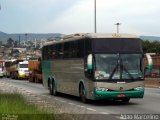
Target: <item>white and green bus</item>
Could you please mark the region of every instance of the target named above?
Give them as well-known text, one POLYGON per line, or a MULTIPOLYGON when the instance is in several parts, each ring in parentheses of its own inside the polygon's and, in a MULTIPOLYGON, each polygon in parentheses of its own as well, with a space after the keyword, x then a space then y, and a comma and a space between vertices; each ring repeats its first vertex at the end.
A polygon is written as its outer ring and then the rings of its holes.
POLYGON ((144 92, 144 79, 143 56, 143 52, 141 43, 141 39, 133 35, 125 34, 105 34, 88 33, 84 34, 76 34, 65 36, 62 40, 44 45, 42 49, 42 62, 43 82, 44 86, 49 89, 50 94, 57 95, 58 92, 72 95, 80 97, 83 102, 85 102, 89 99, 94 100, 101 100, 105 99, 110 100, 120 100, 124 102, 129 102, 130 98, 143 98, 144 92))

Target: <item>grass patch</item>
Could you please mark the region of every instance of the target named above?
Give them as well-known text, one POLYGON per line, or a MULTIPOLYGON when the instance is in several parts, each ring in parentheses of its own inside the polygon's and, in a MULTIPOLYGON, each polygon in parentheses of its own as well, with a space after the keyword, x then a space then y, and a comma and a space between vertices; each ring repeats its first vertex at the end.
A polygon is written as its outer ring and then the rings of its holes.
POLYGON ((25 99, 24 99, 22 95, 15 93, 16 94, 4 93, 0 93, 0 120, 1 118, 4 119, 5 117, 9 118, 7 117, 11 118, 15 118, 15 120, 54 120, 56 119, 54 115, 55 114, 48 114, 47 111, 43 110, 39 110, 35 105, 31 105, 27 103, 25 99))

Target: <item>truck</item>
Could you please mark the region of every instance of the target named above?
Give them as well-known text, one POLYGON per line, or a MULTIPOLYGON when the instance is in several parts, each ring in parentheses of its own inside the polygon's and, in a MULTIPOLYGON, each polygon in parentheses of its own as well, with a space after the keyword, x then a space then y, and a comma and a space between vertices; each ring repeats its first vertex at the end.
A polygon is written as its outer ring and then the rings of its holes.
POLYGON ((10 75, 9 68, 11 64, 13 61, 11 60, 5 60, 4 63, 4 68, 3 75, 8 78, 10 77, 10 75))
POLYGON ((28 67, 28 61, 20 60, 13 60, 7 64, 9 65, 7 66, 6 67, 6 72, 7 76, 12 78, 13 79, 28 79, 29 74, 28 67))
POLYGON ((28 64, 29 72, 29 82, 42 83, 42 74, 41 63, 40 59, 35 59, 37 60, 29 60, 29 66, 28 64))

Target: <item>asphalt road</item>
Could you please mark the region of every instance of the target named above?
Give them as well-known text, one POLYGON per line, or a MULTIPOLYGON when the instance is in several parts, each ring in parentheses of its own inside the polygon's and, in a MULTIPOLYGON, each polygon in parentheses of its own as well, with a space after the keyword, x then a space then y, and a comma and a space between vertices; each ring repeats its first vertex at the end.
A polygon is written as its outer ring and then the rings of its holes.
MULTIPOLYGON (((120 102, 102 101, 92 101, 88 104, 85 104, 80 101, 78 97, 71 96, 67 95, 61 94, 58 96, 50 96, 48 90, 45 89, 42 84, 32 83, 31 83, 26 80, 14 80, 7 78, 3 78, 1 79, 0 80, 0 85, 1 83, 5 84, 9 84, 13 86, 18 88, 22 88, 31 92, 32 93, 42 97, 46 99, 50 102, 55 102, 62 106, 61 107, 61 108, 64 113, 67 112, 77 114, 99 114, 116 116, 116 118, 119 118, 124 116, 122 115, 131 114, 160 114, 160 89, 158 88, 146 88, 145 90, 145 94, 143 99, 131 99, 129 103, 125 104, 120 102)), ((156 119, 160 119, 160 115, 159 118, 157 117, 156 119)))

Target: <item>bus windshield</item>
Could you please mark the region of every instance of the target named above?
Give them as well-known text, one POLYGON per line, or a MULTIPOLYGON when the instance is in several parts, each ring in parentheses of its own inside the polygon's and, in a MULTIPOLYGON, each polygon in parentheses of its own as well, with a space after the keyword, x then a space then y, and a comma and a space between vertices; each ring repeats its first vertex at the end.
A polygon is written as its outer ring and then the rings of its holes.
POLYGON ((109 79, 107 80, 116 79, 120 80, 131 79, 143 79, 143 63, 142 54, 95 54, 95 64, 96 62, 95 69, 95 78, 96 80, 101 79, 109 79))
POLYGON ((20 64, 20 68, 28 68, 28 64, 20 64))

